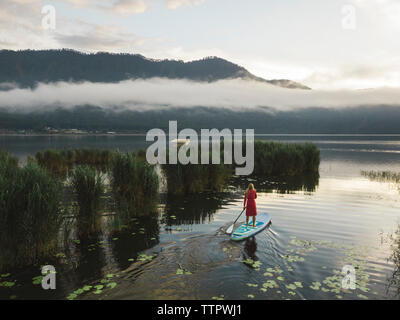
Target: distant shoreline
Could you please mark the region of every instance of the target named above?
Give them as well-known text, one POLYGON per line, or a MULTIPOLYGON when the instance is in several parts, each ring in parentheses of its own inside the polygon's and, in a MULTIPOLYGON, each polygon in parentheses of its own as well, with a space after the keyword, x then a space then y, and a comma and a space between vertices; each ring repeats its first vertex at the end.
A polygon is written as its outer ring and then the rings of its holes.
MULTIPOLYGON (((67 134, 59 133, 55 134, 41 133, 31 133, 27 134, 11 133, 0 133, 0 136, 8 136, 31 137, 40 137, 38 136, 49 137, 53 136, 56 137, 77 137, 82 136, 80 137, 91 136, 105 136, 109 137, 118 136, 146 136, 146 133, 116 133, 112 134, 102 133, 94 133, 72 134, 67 134)), ((292 134, 286 133, 278 134, 280 133, 269 134, 265 134, 261 133, 259 134, 255 134, 256 138, 258 136, 262 137, 263 136, 267 137, 270 136, 310 136, 308 137, 317 136, 315 137, 324 136, 351 137, 351 136, 356 137, 390 137, 399 136, 400 138, 400 133, 386 134, 388 133, 382 134, 373 133, 369 134, 345 134, 347 133, 329 134, 324 133, 318 134, 292 134)), ((168 135, 167 131, 166 133, 167 137, 168 135)))
POLYGON ((23 136, 27 137, 34 136, 68 136, 72 137, 85 136, 111 136, 109 137, 116 136, 146 136, 146 133, 117 133, 113 134, 101 133, 94 133, 74 134, 64 134, 60 133, 56 134, 36 133, 23 134, 13 133, 0 133, 0 136, 23 136))

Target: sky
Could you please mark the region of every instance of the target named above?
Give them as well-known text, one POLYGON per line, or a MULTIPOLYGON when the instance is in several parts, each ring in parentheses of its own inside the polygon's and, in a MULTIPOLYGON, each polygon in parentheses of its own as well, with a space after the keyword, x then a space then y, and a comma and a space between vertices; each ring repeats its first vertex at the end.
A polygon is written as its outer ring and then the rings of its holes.
POLYGON ((218 56, 243 66, 255 75, 268 79, 288 79, 300 82, 314 89, 329 90, 378 88, 385 87, 400 88, 400 0, 394 0, 249 0, 245 1, 219 0, 0 0, 0 49, 50 49, 69 48, 87 52, 107 51, 112 52, 138 53, 150 58, 165 59, 194 60, 209 56, 218 56), (42 8, 50 4, 55 11, 55 28, 48 28, 50 13, 42 8))

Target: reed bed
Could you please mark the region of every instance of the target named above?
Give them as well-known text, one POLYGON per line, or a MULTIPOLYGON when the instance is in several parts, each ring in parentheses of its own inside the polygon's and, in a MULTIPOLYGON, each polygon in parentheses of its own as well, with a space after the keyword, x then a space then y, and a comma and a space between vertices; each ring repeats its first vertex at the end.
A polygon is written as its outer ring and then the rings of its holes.
POLYGON ((42 152, 40 151, 35 154, 35 159, 40 166, 45 168, 53 174, 62 178, 65 178, 74 167, 78 165, 86 165, 97 168, 103 172, 107 171, 111 163, 113 155, 113 152, 109 150, 91 149, 83 148, 85 149, 65 150, 56 150, 52 149, 42 152))
POLYGON ((100 226, 101 210, 103 206, 102 196, 103 196, 105 188, 102 175, 95 169, 91 167, 80 165, 76 167, 71 175, 71 181, 78 208, 77 220, 78 224, 78 229, 80 236, 84 236, 96 233, 100 230, 100 226))
MULTIPOLYGON (((199 193, 209 191, 221 191, 233 173, 233 166, 223 164, 223 152, 220 152, 220 164, 212 164, 212 154, 210 151, 209 160, 209 164, 200 164, 201 147, 199 146, 198 152, 199 158, 197 159, 199 164, 190 164, 184 165, 179 163, 177 164, 165 164, 161 166, 162 170, 167 182, 167 192, 171 195, 186 195, 199 193)), ((178 150, 182 147, 181 145, 178 150)))
POLYGON ((309 143, 301 144, 255 141, 254 148, 255 160, 254 175, 278 177, 281 176, 292 176, 318 173, 320 161, 320 150, 313 144, 309 143))
POLYGON ((62 191, 62 186, 61 182, 35 163, 29 163, 21 168, 15 167, 15 160, 2 154, 0 162, 0 241, 1 245, 0 256, 0 269, 29 264, 34 264, 52 255, 57 247, 57 237, 62 221, 62 211, 60 206, 62 191))
POLYGON ((115 202, 119 211, 130 216, 143 215, 155 210, 158 201, 159 187, 159 179, 154 166, 149 165, 147 162, 136 155, 129 153, 122 153, 117 151, 114 154, 110 172, 110 179, 112 192, 114 196, 115 202))
POLYGON ((390 171, 361 171, 361 175, 366 177, 372 181, 387 182, 400 183, 400 173, 398 173, 390 171))
MULTIPOLYGON (((320 153, 318 148, 314 145, 309 143, 303 144, 290 144, 275 142, 271 142, 255 141, 254 148, 254 170, 252 176, 271 177, 297 177, 312 176, 314 181, 318 175, 320 160, 320 153)), ((192 194, 207 191, 219 191, 224 188, 229 179, 233 174, 233 166, 221 164, 217 165, 206 165, 196 164, 180 165, 182 164, 172 165, 169 164, 161 166, 167 181, 168 189, 168 194, 183 195, 192 194)), ((221 161, 223 157, 223 153, 221 152, 221 161)), ((307 186, 306 189, 312 189, 307 186)))
POLYGON ((167 164, 162 166, 162 169, 167 181, 167 189, 169 194, 182 195, 193 194, 208 191, 221 191, 224 186, 232 174, 232 169, 230 165, 211 165, 192 164, 184 165, 180 164, 174 165, 167 164))

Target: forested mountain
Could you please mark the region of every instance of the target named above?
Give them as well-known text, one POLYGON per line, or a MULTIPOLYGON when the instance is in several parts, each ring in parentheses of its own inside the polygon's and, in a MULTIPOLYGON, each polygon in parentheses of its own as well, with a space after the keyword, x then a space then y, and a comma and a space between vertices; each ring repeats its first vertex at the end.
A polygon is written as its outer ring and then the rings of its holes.
MULTIPOLYGON (((264 107, 242 110, 238 108, 234 110, 210 106, 186 107, 177 107, 169 105, 161 110, 127 109, 116 104, 104 109, 89 101, 89 105, 78 105, 70 107, 61 104, 43 108, 26 108, 20 112, 13 110, 12 105, 0 109, 0 132, 8 132, 14 130, 30 130, 43 132, 44 128, 68 129, 73 128, 92 131, 143 132, 153 128, 167 129, 169 120, 177 120, 181 128, 192 128, 198 130, 202 128, 254 128, 257 133, 373 133, 400 133, 399 121, 400 117, 400 106, 381 105, 337 108, 301 108, 287 111, 264 107)), ((267 80, 256 77, 240 66, 216 57, 211 57, 196 61, 188 62, 169 60, 152 60, 139 55, 102 53, 86 54, 70 50, 19 51, 1 50, 0 55, 0 90, 12 90, 15 84, 21 87, 34 87, 38 82, 46 83, 60 81, 118 82, 129 79, 160 77, 172 79, 186 79, 211 82, 222 79, 247 78, 288 88, 308 88, 289 80, 267 80)))
POLYGON ((71 109, 59 108, 55 107, 51 110, 36 111, 27 113, 17 113, 0 110, 0 129, 12 130, 21 129, 40 131, 45 127, 50 127, 58 129, 75 128, 84 130, 97 131, 137 132, 144 133, 153 128, 160 128, 168 132, 168 124, 170 120, 177 120, 180 129, 191 128, 198 130, 205 128, 235 128, 239 129, 254 128, 256 133, 293 134, 335 134, 339 133, 360 134, 373 134, 384 133, 389 134, 400 133, 399 121, 400 117, 400 106, 383 106, 355 107, 332 109, 324 108, 310 108, 291 111, 280 111, 268 109, 233 111, 228 109, 200 107, 182 108, 170 108, 163 110, 140 111, 103 109, 95 106, 81 106, 71 109))
POLYGON ((310 89, 298 83, 288 80, 267 80, 254 76, 244 68, 228 61, 217 57, 208 57, 201 60, 186 62, 174 60, 155 60, 146 58, 142 55, 101 53, 91 54, 80 53, 76 51, 63 49, 64 50, 26 50, 20 51, 0 50, 0 83, 15 83, 22 87, 32 87, 39 82, 71 81, 116 82, 129 79, 160 77, 172 79, 187 79, 199 81, 214 81, 222 79, 241 78, 247 78, 289 88, 310 89))

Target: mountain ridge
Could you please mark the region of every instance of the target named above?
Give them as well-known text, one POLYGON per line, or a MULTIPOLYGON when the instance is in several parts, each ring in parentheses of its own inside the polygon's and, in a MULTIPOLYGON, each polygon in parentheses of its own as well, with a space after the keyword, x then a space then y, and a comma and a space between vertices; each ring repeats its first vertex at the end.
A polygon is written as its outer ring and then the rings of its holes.
POLYGON ((22 87, 34 87, 38 82, 79 81, 104 82, 117 82, 132 79, 147 79, 157 77, 172 79, 185 79, 204 82, 212 82, 227 79, 250 79, 286 88, 310 90, 310 88, 294 81, 286 79, 277 79, 269 80, 253 75, 247 69, 225 59, 214 56, 206 57, 202 59, 185 62, 181 60, 161 59, 152 59, 139 54, 115 53, 102 52, 92 53, 85 53, 69 49, 56 50, 0 50, 0 83, 15 83, 22 87))

